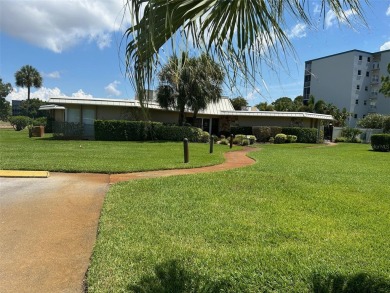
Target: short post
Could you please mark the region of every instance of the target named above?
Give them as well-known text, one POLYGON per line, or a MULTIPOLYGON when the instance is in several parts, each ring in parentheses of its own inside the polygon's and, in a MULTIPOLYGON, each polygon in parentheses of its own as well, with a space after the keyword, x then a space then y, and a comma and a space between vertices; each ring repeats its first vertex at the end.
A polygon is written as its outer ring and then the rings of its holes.
POLYGON ((184 163, 188 163, 189 161, 189 155, 188 140, 187 138, 184 138, 183 142, 184 150, 184 163))
POLYGON ((214 138, 211 134, 210 139, 210 154, 213 153, 214 138))
POLYGON ((233 144, 233 134, 231 134, 230 137, 230 150, 232 148, 233 144))

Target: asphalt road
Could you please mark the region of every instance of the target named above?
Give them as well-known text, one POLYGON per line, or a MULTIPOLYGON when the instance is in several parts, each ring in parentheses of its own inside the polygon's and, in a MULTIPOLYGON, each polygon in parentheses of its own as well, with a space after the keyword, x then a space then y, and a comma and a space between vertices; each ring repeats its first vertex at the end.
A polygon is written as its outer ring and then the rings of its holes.
POLYGON ((51 173, 50 178, 0 178, 0 292, 83 292, 83 281, 96 237, 98 221, 104 198, 109 186, 109 175, 99 174, 79 174, 51 173))

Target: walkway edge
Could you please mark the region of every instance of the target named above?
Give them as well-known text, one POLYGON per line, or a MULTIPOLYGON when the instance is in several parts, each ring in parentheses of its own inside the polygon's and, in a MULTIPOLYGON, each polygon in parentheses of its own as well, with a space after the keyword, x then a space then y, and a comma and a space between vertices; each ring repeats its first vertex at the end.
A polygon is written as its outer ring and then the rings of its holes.
POLYGON ((50 174, 48 171, 29 171, 11 170, 0 170, 0 177, 19 178, 47 178, 51 175, 50 174))

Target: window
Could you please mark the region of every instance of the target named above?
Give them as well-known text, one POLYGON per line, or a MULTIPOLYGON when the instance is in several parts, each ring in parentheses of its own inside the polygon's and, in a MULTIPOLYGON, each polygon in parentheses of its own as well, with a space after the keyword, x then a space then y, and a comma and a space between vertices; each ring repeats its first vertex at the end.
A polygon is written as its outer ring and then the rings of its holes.
POLYGON ((360 85, 357 85, 356 88, 358 90, 360 90, 360 85))
POLYGON ((361 76, 361 70, 358 70, 358 76, 361 76))
POLYGON ((367 57, 367 62, 370 62, 370 57, 367 57))
POLYGON ((367 70, 366 75, 366 77, 369 77, 369 72, 367 70))
POLYGON ((363 60, 362 59, 362 55, 359 55, 359 61, 363 60))
POLYGON ((357 118, 357 114, 354 114, 354 118, 356 119, 357 118))
POLYGON ((365 91, 368 91, 368 86, 365 86, 365 91))
MULTIPOLYGON (((365 99, 364 101, 364 105, 367 105, 367 101, 365 99)), ((363 116, 363 118, 364 118, 364 117, 363 116)))
POLYGON ((355 101, 355 104, 359 104, 359 100, 357 98, 355 101))

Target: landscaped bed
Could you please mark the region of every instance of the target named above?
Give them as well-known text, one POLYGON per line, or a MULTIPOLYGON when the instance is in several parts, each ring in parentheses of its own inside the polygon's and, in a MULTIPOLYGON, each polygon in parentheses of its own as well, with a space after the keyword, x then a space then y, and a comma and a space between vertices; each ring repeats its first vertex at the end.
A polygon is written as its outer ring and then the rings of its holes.
POLYGON ((89 292, 317 292, 390 292, 390 286, 390 209, 389 172, 390 158, 388 154, 369 151, 370 145, 354 144, 344 144, 330 147, 290 144, 286 145, 262 145, 262 150, 251 154, 258 162, 250 167, 217 173, 142 180, 116 184, 110 190, 106 198, 100 221, 98 236, 87 280, 89 292))

